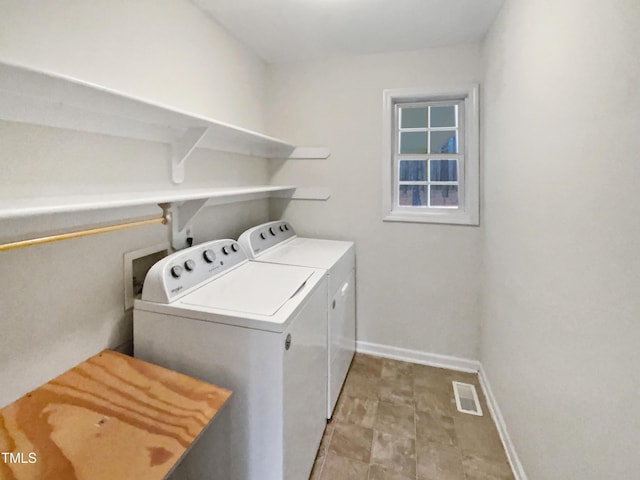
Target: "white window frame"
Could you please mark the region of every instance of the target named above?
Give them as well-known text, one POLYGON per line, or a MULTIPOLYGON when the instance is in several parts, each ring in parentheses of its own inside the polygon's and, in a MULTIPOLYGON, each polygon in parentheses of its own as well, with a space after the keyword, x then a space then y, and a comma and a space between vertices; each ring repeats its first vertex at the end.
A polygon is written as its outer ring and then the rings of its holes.
POLYGON ((383 221, 454 224, 463 225, 479 225, 479 173, 480 169, 479 152, 479 85, 473 84, 467 86, 443 90, 424 89, 388 89, 383 91, 383 187, 383 221), (442 102, 463 101, 463 116, 459 123, 465 136, 459 140, 461 151, 457 154, 428 154, 431 159, 443 158, 458 160, 458 193, 459 203, 458 207, 422 207, 400 206, 398 200, 399 183, 398 176, 399 154, 397 154, 399 129, 397 113, 397 106, 419 102, 442 102))

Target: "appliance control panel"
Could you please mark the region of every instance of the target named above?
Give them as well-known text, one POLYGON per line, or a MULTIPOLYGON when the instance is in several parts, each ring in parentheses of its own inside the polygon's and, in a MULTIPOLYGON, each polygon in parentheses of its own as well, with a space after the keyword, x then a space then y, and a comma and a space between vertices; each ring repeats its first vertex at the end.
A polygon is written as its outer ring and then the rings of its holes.
POLYGON ((159 303, 169 303, 202 284, 247 261, 247 257, 237 241, 228 239, 211 241, 178 251, 164 258, 151 267, 145 279, 141 300, 159 303))
POLYGON ((275 221, 259 225, 244 232, 240 237, 238 241, 246 251, 249 258, 256 258, 270 249, 296 236, 294 229, 287 221, 275 221))

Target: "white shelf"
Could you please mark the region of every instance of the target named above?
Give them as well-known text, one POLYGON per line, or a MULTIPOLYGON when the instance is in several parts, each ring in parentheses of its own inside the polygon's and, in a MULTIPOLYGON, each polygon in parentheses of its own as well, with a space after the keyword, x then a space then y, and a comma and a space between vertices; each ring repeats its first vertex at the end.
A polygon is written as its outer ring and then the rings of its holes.
MULTIPOLYGON (((183 181, 186 161, 196 147, 263 158, 286 159, 326 159, 329 155, 328 149, 319 147, 297 147, 284 141, 259 133, 134 97, 105 87, 61 75, 35 70, 22 66, 0 62, 0 120, 26 123, 141 140, 165 143, 171 145, 172 177, 175 184, 183 181)), ((0 199, 0 219, 156 204, 161 205, 171 217, 172 240, 173 246, 180 249, 189 233, 189 222, 203 207, 262 198, 284 198, 314 200, 327 200, 331 192, 321 188, 307 188, 296 191, 296 187, 265 185, 218 188, 186 189, 179 188, 153 191, 120 192, 21 198, 0 199)))
POLYGON ((283 159, 294 158, 327 158, 330 152, 325 148, 300 148, 281 140, 259 133, 134 97, 97 85, 69 77, 30 69, 22 66, 0 63, 0 119, 150 141, 166 143, 172 145, 173 179, 176 184, 184 179, 184 163, 195 147, 259 157, 283 159))
POLYGON ((3 219, 60 213, 97 210, 156 204, 182 204, 195 201, 204 201, 203 205, 217 205, 276 196, 278 197, 294 195, 295 187, 291 186, 278 186, 266 185, 264 186, 253 186, 189 189, 181 189, 111 193, 102 193, 78 195, 0 199, 0 220, 3 219))
POLYGON ((206 206, 218 205, 258 199, 275 197, 279 198, 286 197, 293 198, 296 188, 291 186, 281 186, 263 185, 253 186, 189 189, 180 189, 110 193, 101 193, 78 195, 0 199, 0 220, 4 219, 61 213, 98 210, 156 204, 161 207, 166 218, 170 218, 171 242, 175 249, 181 249, 188 245, 187 238, 192 236, 189 224, 195 215, 206 206))

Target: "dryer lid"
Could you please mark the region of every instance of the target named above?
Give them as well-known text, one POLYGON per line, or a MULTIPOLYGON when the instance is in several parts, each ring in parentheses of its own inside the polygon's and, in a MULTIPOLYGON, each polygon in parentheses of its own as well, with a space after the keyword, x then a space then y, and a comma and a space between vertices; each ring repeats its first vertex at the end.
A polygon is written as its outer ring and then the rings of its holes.
POLYGON ((259 260, 263 262, 270 262, 316 268, 321 268, 329 270, 340 261, 349 253, 353 258, 353 242, 299 237, 292 240, 268 251, 259 257, 259 260))
POLYGON ((206 284, 182 298, 179 302, 185 305, 226 310, 233 312, 269 316, 273 316, 285 303, 299 292, 313 273, 313 270, 303 267, 292 266, 254 262, 248 262, 228 273, 206 284))

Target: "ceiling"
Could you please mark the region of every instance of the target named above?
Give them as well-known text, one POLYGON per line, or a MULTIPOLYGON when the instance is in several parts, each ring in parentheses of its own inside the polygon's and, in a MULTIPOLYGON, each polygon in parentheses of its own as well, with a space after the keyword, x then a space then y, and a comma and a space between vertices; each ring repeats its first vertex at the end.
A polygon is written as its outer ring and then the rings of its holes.
POLYGON ((505 0, 191 0, 198 6, 269 63, 305 60, 313 60, 337 56, 409 50, 481 41, 505 0))

